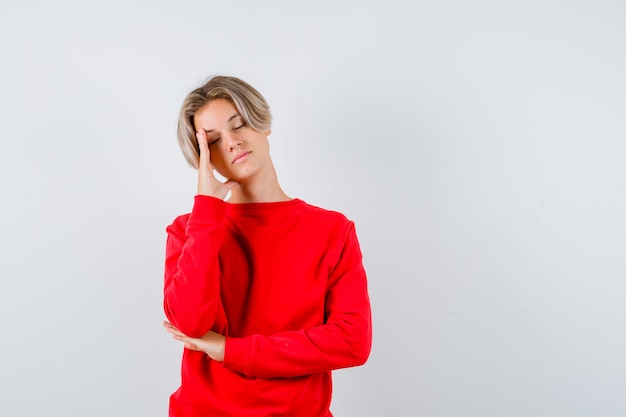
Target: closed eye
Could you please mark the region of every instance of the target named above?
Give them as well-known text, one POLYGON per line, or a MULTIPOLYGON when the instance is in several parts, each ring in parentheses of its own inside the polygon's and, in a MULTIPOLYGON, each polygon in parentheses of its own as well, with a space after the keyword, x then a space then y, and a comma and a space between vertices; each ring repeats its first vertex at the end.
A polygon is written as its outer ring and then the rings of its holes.
POLYGON ((221 138, 222 137, 217 137, 217 138, 210 142, 209 145, 210 146, 216 144, 221 138))
POLYGON ((238 126, 233 128, 233 130, 237 130, 242 128, 247 124, 244 122, 242 122, 242 124, 238 126))

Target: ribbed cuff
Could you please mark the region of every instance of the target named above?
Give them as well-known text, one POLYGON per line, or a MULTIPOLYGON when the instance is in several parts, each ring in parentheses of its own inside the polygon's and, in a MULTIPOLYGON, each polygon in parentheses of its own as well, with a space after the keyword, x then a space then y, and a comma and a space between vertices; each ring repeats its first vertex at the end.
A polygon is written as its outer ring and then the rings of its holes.
POLYGON ((188 223, 197 224, 203 224, 212 223, 216 220, 220 220, 224 217, 226 210, 228 204, 224 201, 214 197, 203 195, 196 195, 194 198, 194 204, 188 223))
POLYGON ((226 337, 226 340, 224 356, 224 367, 231 370, 239 372, 247 376, 251 376, 252 356, 254 341, 254 336, 249 336, 251 337, 239 338, 226 337))

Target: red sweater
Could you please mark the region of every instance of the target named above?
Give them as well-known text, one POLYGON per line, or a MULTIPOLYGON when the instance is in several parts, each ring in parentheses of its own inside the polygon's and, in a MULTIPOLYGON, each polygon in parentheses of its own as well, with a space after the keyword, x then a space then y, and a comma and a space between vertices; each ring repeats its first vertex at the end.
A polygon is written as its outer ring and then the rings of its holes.
POLYGON ((164 308, 170 322, 187 336, 199 337, 211 330, 226 336, 224 363, 212 360, 204 353, 183 349, 181 387, 170 397, 170 417, 215 416, 273 416, 328 417, 332 386, 330 370, 364 364, 368 357, 371 345, 371 314, 365 273, 353 223, 338 213, 317 208, 297 199, 285 202, 241 204, 230 204, 212 197, 196 196, 192 212, 177 218, 168 228, 165 271, 164 308))

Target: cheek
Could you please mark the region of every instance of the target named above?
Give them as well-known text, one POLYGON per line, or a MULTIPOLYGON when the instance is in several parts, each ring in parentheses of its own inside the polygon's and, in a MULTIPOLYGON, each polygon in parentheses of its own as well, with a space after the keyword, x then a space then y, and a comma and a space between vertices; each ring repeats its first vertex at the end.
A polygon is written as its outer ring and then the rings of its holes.
POLYGON ((210 157, 210 161, 212 166, 220 175, 224 176, 227 170, 227 165, 228 165, 225 161, 224 154, 218 149, 216 149, 211 151, 210 157))
POLYGON ((223 163, 223 154, 219 147, 215 147, 212 149, 210 149, 210 161, 213 166, 219 165, 223 163))

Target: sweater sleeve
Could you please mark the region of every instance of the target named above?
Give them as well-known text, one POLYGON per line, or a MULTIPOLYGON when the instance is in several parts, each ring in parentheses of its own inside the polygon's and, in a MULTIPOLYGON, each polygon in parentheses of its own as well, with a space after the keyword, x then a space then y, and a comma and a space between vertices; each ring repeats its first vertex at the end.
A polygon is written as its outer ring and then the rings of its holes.
POLYGON ((183 333, 192 337, 201 337, 211 329, 218 316, 224 315, 220 294, 218 251, 224 234, 223 220, 226 209, 226 203, 216 198, 199 195, 195 197, 193 209, 186 222, 183 215, 167 228, 164 293, 164 310, 169 321, 183 333))
POLYGON ((250 377, 268 378, 281 377, 294 377, 329 371, 335 369, 361 365, 367 360, 371 348, 372 334, 370 302, 367 289, 366 274, 362 264, 362 257, 353 224, 351 222, 338 263, 329 276, 325 297, 325 324, 302 330, 280 332, 268 336, 256 335, 240 338, 227 337, 226 341, 224 367, 250 377))

